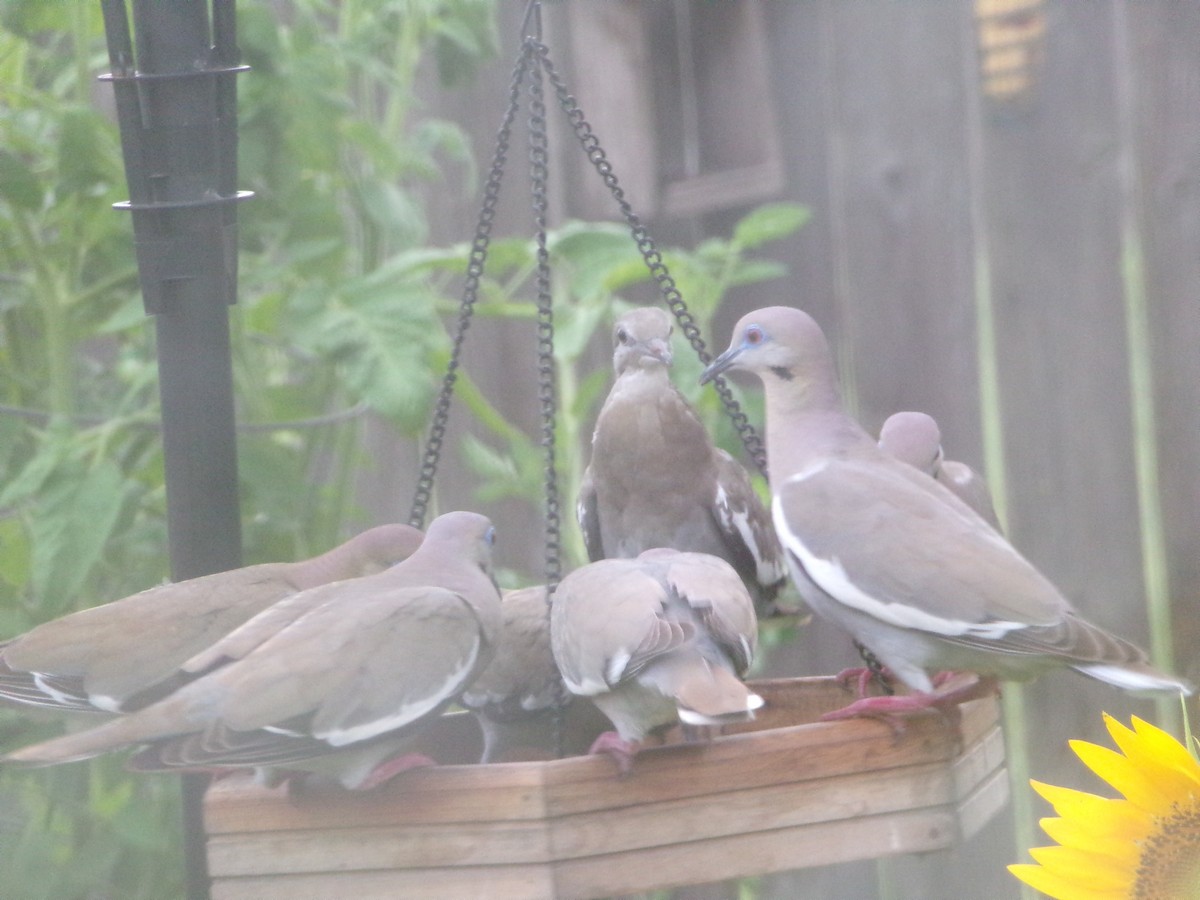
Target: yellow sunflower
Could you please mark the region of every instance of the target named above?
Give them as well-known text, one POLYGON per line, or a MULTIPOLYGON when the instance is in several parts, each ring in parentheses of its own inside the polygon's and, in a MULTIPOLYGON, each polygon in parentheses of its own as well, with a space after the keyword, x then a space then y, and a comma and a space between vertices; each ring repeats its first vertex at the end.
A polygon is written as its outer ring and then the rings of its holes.
POLYGON ((1059 818, 1041 819, 1041 827, 1059 845, 1031 849, 1036 864, 1010 865, 1009 870, 1019 879, 1057 900, 1180 900, 1200 897, 1200 765, 1182 744, 1162 730, 1134 716, 1131 730, 1105 713, 1105 723, 1120 752, 1084 741, 1072 740, 1069 745, 1085 764, 1126 798, 1114 799, 1032 781, 1033 788, 1052 805, 1059 818))

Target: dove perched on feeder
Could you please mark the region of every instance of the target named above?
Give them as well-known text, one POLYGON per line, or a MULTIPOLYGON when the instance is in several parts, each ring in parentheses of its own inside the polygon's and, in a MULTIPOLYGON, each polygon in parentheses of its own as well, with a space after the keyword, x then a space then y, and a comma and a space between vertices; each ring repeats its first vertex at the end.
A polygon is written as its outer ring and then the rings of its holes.
POLYGON ((591 461, 583 476, 577 512, 590 559, 631 558, 652 547, 666 547, 715 555, 729 562, 748 585, 761 615, 775 612, 774 599, 788 578, 783 554, 764 505, 754 491, 748 473, 731 455, 714 446, 697 413, 670 381, 672 319, 664 309, 651 307, 632 309, 615 322, 613 365, 617 377, 599 414, 593 435, 591 461))
POLYGON ((840 625, 867 646, 915 695, 865 698, 830 716, 889 713, 960 700, 987 684, 935 694, 927 669, 969 670, 987 676, 1024 680, 1054 667, 1067 667, 1130 691, 1190 692, 1189 684, 1151 668, 1140 648, 1084 620, 1053 585, 975 512, 944 488, 880 448, 843 409, 830 348, 816 321, 798 309, 774 306, 745 315, 735 327, 730 346, 703 372, 702 381, 731 370, 751 371, 761 379, 765 395, 767 449, 773 488, 773 518, 801 594, 816 613, 840 625))
POLYGON ((368 789, 411 766, 431 761, 403 754, 420 723, 441 713, 488 663, 501 622, 500 599, 491 573, 492 527, 486 516, 458 511, 441 516, 430 525, 425 540, 409 560, 379 574, 313 589, 325 599, 238 659, 223 664, 156 703, 92 729, 58 738, 8 754, 3 760, 44 765, 83 759, 126 746, 147 745, 130 763, 137 769, 257 767, 323 773, 354 789, 368 789))
POLYGON ((553 657, 550 644, 550 611, 544 585, 504 592, 502 601, 503 625, 492 661, 461 697, 461 704, 474 713, 484 736, 483 763, 554 757, 560 738, 564 755, 577 755, 586 751, 608 723, 592 703, 568 693, 553 657))
POLYGON ((421 531, 406 525, 392 524, 372 528, 320 556, 299 562, 260 564, 155 587, 126 598, 64 616, 0 644, 0 700, 56 710, 126 712, 159 697, 178 666, 261 611, 291 595, 327 583, 376 573, 410 556, 422 541, 421 531))
POLYGON ((622 772, 627 772, 647 733, 678 723, 688 726, 715 726, 751 719, 763 701, 740 680, 749 667, 757 646, 757 623, 752 600, 742 580, 728 563, 710 555, 660 548, 643 552, 635 559, 613 559, 591 563, 566 576, 556 590, 551 617, 552 651, 571 693, 590 698, 617 728, 600 736, 590 750, 612 754, 622 772))
POLYGON ((934 418, 922 412, 905 411, 893 414, 884 423, 879 434, 879 445, 898 459, 924 471, 969 506, 994 528, 1001 529, 987 484, 981 476, 964 463, 944 458, 940 429, 934 418))

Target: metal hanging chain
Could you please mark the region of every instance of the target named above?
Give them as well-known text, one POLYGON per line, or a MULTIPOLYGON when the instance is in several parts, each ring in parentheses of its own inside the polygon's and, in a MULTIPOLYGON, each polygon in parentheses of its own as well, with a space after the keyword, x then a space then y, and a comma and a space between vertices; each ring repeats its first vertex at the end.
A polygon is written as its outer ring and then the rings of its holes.
MULTIPOLYGON (((539 0, 530 0, 523 25, 523 55, 533 60, 530 75, 529 151, 532 206, 535 226, 537 307, 537 363, 542 445, 545 453, 544 476, 544 556, 547 628, 551 614, 554 593, 562 576, 560 503, 556 462, 556 438, 557 396, 552 285, 547 236, 549 160, 544 91, 543 57, 537 52, 541 42, 541 12, 539 0)), ((556 682, 551 714, 556 758, 565 756, 565 714, 571 699, 563 680, 556 682)))
POLYGON ((423 528, 440 459, 451 402, 465 336, 471 322, 488 251, 492 226, 508 152, 512 126, 518 108, 521 83, 529 66, 531 51, 524 47, 511 77, 508 106, 497 135, 496 145, 484 193, 484 198, 474 234, 450 357, 435 407, 434 416, 423 453, 420 473, 408 521, 412 527, 423 528))
POLYGON ((873 652, 864 644, 854 640, 855 646, 871 674, 872 678, 884 694, 890 696, 895 694, 895 689, 885 673, 883 664, 873 652))
MULTIPOLYGON (((545 113, 542 67, 536 57, 530 72, 530 99, 529 144, 532 205, 534 215, 537 270, 537 362, 542 444, 545 453, 544 474, 545 522, 545 573, 548 596, 552 594, 562 576, 561 555, 561 521, 555 453, 555 441, 557 406, 556 373, 554 354, 554 326, 549 255, 547 246, 548 142, 545 113)), ((527 52, 538 46, 535 38, 527 38, 527 52)))
MULTIPOLYGON (((642 223, 627 200, 605 152, 579 106, 550 61, 547 47, 538 41, 534 49, 578 140, 588 158, 610 191, 652 276, 659 286, 664 299, 701 362, 705 366, 712 360, 700 332, 646 227, 642 223)), ((767 470, 765 449, 762 440, 740 407, 725 379, 719 375, 713 382, 724 407, 747 452, 764 476, 767 470)))

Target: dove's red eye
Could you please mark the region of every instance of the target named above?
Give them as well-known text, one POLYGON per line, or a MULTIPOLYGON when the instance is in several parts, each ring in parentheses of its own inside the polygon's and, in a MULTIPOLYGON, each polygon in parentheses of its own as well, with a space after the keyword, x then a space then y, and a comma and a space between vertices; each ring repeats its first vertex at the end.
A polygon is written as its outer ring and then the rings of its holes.
POLYGON ((745 342, 750 345, 755 345, 761 343, 764 338, 764 334, 762 330, 759 326, 753 325, 747 328, 745 332, 745 342))

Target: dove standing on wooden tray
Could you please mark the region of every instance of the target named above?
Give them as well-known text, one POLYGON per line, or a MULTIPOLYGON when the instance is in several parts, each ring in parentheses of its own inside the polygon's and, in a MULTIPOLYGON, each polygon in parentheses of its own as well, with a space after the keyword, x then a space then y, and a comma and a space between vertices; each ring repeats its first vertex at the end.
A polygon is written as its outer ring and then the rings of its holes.
POLYGON ((47 764, 84 759, 127 746, 146 746, 130 763, 138 770, 247 768, 322 773, 353 789, 368 789, 410 767, 431 762, 410 752, 421 723, 443 711, 488 663, 501 622, 500 600, 492 575, 493 528, 486 516, 457 511, 439 517, 429 527, 424 541, 409 559, 381 573, 313 589, 323 600, 235 660, 214 663, 215 668, 155 704, 90 730, 51 740, 6 755, 2 761, 47 764))
POLYGON ((647 307, 626 312, 615 322, 613 366, 617 377, 599 414, 593 436, 591 461, 583 476, 578 505, 578 517, 590 559, 633 558, 646 549, 661 547, 712 554, 729 562, 750 588, 760 615, 775 613, 774 599, 787 580, 786 563, 765 507, 754 491, 748 472, 731 456, 715 446, 694 409, 670 381, 672 318, 663 308, 647 307))
POLYGON ((710 555, 661 548, 645 551, 636 558, 593 562, 569 574, 556 589, 551 618, 553 654, 570 692, 592 700, 617 728, 600 736, 590 750, 611 754, 622 773, 628 772, 644 738, 653 731, 679 723, 688 726, 716 726, 751 719, 763 701, 740 681, 752 662, 757 645, 757 623, 752 600, 742 580, 729 564, 710 555))
POLYGON ((788 307, 772 307, 747 314, 736 324, 729 348, 704 371, 703 382, 727 371, 748 370, 762 380, 766 404, 766 436, 773 491, 773 518, 800 593, 816 614, 837 623, 868 647, 914 695, 864 698, 830 717, 890 713, 957 701, 990 686, 988 682, 937 692, 926 670, 959 670, 1022 681, 1054 667, 1068 667, 1129 691, 1191 692, 1189 684, 1151 668, 1142 649, 1082 619, 1058 590, 982 518, 943 487, 884 450, 844 411, 831 352, 819 325, 803 311, 788 307))
POLYGON ((503 624, 492 661, 464 693, 460 703, 475 715, 484 737, 483 763, 555 758, 560 744, 564 755, 578 755, 587 751, 594 741, 607 727, 607 721, 593 704, 568 692, 552 655, 550 636, 550 615, 545 585, 504 592, 502 600, 503 624))
POLYGON ((172 687, 169 679, 180 665, 266 608, 294 594, 327 583, 373 574, 409 557, 422 542, 422 532, 407 525, 393 524, 372 528, 318 557, 298 562, 260 564, 157 586, 126 598, 63 616, 0 644, 0 701, 61 711, 126 712, 159 698, 172 687))
POLYGON ((940 428, 933 417, 918 411, 904 411, 893 414, 885 421, 880 431, 879 445, 898 459, 923 471, 969 506, 994 528, 1001 530, 990 492, 984 479, 965 463, 944 458, 940 428))

